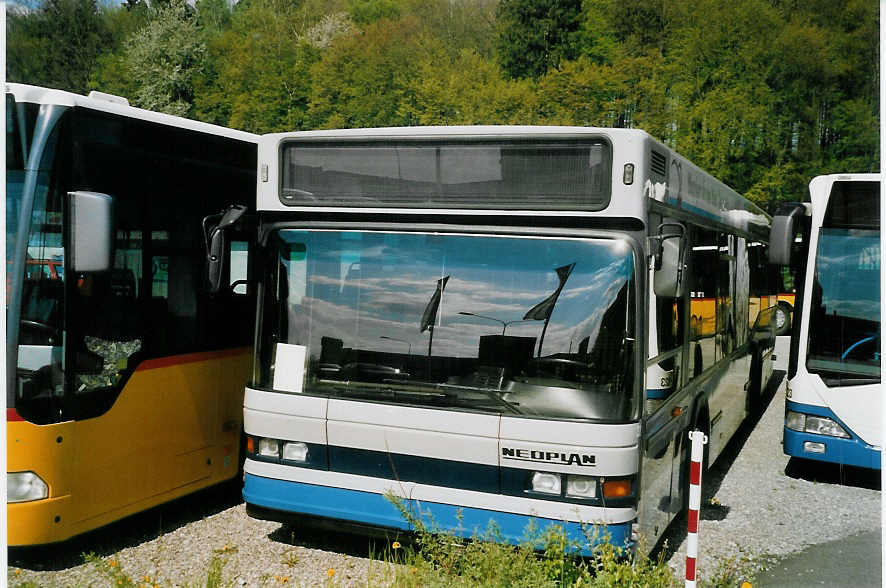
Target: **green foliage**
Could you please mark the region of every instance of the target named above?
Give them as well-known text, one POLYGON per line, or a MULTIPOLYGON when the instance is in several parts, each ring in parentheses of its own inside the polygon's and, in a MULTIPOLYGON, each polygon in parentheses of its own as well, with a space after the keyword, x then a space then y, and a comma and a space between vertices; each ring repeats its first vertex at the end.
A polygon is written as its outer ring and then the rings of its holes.
POLYGON ((409 125, 415 122, 404 105, 410 103, 410 94, 414 76, 421 63, 425 62, 434 55, 441 55, 439 44, 423 35, 417 21, 411 17, 396 21, 379 21, 335 40, 309 72, 313 82, 309 113, 310 126, 322 128, 348 128, 409 125))
POLYGON ((421 125, 527 124, 536 120, 536 94, 529 82, 504 80, 496 64, 483 58, 473 50, 464 50, 455 60, 430 56, 417 65, 415 77, 408 83, 410 101, 402 107, 407 119, 421 125))
POLYGON ((180 0, 129 0, 121 6, 95 4, 98 0, 36 0, 30 12, 10 10, 7 33, 8 79, 83 92, 93 88, 128 97, 133 104, 261 133, 315 128, 441 124, 553 124, 642 128, 771 211, 779 201, 803 199, 809 179, 819 173, 875 171, 879 166, 879 12, 874 0, 745 0, 728 4, 719 0, 284 0, 243 0, 231 9, 224 0, 200 0, 192 10, 180 0))
POLYGON ((362 25, 373 23, 381 19, 395 20, 401 16, 400 8, 397 2, 393 0, 348 0, 348 12, 354 21, 362 25))
POLYGON ((497 15, 499 27, 497 45, 499 59, 503 69, 512 78, 539 77, 552 68, 558 67, 562 61, 574 58, 579 54, 578 42, 581 25, 581 0, 500 0, 497 15))
POLYGON ((40 85, 82 93, 87 90, 89 77, 102 51, 112 38, 108 23, 103 19, 95 0, 46 0, 34 12, 27 12, 11 10, 7 17, 7 80, 40 85))
POLYGON ((297 25, 297 8, 290 2, 283 0, 255 0, 233 14, 230 29, 210 40, 207 68, 198 81, 197 114, 199 118, 215 123, 259 133, 300 129, 305 127, 305 119, 311 87, 310 67, 317 60, 318 49, 301 36, 297 25))
MULTIPOLYGON (((385 561, 394 564, 390 584, 400 587, 439 586, 532 587, 585 586, 669 588, 682 585, 663 560, 652 560, 641 554, 630 556, 623 550, 605 542, 598 543, 592 558, 582 558, 576 555, 579 545, 569 540, 560 526, 553 526, 541 531, 531 523, 521 546, 504 545, 498 530, 492 523, 482 536, 464 540, 435 528, 432 520, 427 520, 409 508, 401 499, 388 494, 388 498, 415 531, 414 543, 404 547, 395 541, 384 554, 385 561)), ((593 543, 599 538, 594 527, 588 527, 587 540, 593 543)))
POLYGON ((196 81, 203 71, 206 52, 205 42, 199 31, 196 15, 182 0, 173 0, 152 10, 150 21, 128 38, 124 45, 125 67, 136 83, 136 89, 130 98, 133 104, 146 109, 187 117, 193 113, 196 81))

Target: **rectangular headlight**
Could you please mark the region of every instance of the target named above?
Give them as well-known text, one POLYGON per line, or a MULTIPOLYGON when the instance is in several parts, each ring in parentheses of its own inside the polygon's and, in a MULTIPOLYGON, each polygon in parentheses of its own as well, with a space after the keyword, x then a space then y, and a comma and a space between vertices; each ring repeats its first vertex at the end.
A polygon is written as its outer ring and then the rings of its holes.
POLYGON ((535 492, 556 495, 561 495, 561 477, 558 473, 542 472, 534 472, 531 479, 531 490, 535 492))
POLYGON ((826 445, 823 443, 807 441, 803 443, 803 448, 805 452, 812 453, 822 454, 826 453, 826 445))
POLYGON ((570 497, 581 498, 596 498, 597 490, 597 478, 592 476, 572 475, 567 475, 566 495, 570 497))
POLYGON ((261 438, 259 441, 259 448, 258 455, 267 457, 280 458, 279 441, 267 438, 261 438))
POLYGON ((7 474, 7 499, 8 503, 24 502, 44 499, 48 498, 48 486, 38 475, 33 472, 16 472, 7 474))
POLYGON ((787 411, 785 418, 785 424, 786 428, 799 432, 803 432, 805 428, 806 415, 792 411, 787 411))
POLYGON ((849 434, 837 423, 833 420, 825 417, 807 415, 806 419, 805 428, 806 432, 843 438, 850 438, 849 434))
POLYGON ((283 459, 288 460, 302 462, 306 462, 308 455, 308 446, 302 442, 284 442, 283 447, 283 459))

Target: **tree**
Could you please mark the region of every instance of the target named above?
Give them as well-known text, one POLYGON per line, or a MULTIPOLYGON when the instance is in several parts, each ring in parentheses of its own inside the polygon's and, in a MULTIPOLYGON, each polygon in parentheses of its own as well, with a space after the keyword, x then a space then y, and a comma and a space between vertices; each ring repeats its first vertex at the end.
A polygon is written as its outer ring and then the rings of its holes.
MULTIPOLYGON (((209 72, 201 78, 197 110, 201 118, 220 124, 258 133, 299 130, 306 127, 305 119, 311 88, 310 66, 318 59, 320 49, 311 44, 312 37, 300 30, 300 21, 296 5, 282 0, 255 0, 234 13, 230 29, 209 42, 209 72)), ((324 30, 326 35, 318 35, 316 40, 336 37, 335 30, 324 30)))
POLYGON ((82 93, 87 91, 89 78, 103 49, 110 41, 110 35, 95 0, 47 0, 34 11, 12 11, 8 14, 7 63, 7 80, 39 85, 82 93))
POLYGON ((563 60, 573 59, 579 54, 578 42, 582 23, 581 14, 581 0, 501 0, 497 14, 499 29, 497 40, 497 47, 500 64, 507 75, 513 78, 537 78, 550 69, 558 67, 563 60))
POLYGON ((196 15, 182 0, 174 0, 152 10, 150 21, 131 36, 124 46, 125 60, 124 70, 133 78, 135 90, 131 100, 139 107, 180 116, 194 115, 195 83, 204 69, 206 50, 205 41, 199 30, 196 15))
POLYGON ((410 120, 422 125, 527 124, 538 121, 537 96, 530 82, 522 80, 505 80, 499 67, 494 61, 484 58, 474 51, 465 49, 455 60, 437 56, 427 58, 419 64, 415 75, 409 85, 409 101, 404 103, 403 110, 410 120))
POLYGON ((416 19, 409 17, 397 21, 381 20, 334 41, 311 70, 312 86, 309 116, 311 126, 317 128, 346 128, 411 125, 415 122, 405 105, 409 103, 416 73, 421 65, 432 55, 441 55, 437 42, 421 34, 421 28, 416 19))

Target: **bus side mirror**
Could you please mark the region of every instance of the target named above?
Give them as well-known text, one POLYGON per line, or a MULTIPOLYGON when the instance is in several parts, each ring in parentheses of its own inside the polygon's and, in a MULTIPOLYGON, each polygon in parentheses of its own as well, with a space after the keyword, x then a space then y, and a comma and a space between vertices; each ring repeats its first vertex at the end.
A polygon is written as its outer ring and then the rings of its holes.
POLYGON ((653 285, 656 296, 671 298, 678 298, 682 296, 685 264, 685 227, 678 223, 663 223, 659 228, 659 235, 653 238, 654 275, 653 280, 653 285), (668 226, 676 228, 677 232, 664 233, 663 229, 668 226))
POLYGON ((112 266, 114 238, 113 213, 113 200, 111 196, 94 192, 79 191, 68 193, 70 244, 70 264, 73 272, 97 272, 109 270, 112 266))
POLYGON ((246 212, 246 207, 241 205, 232 205, 223 214, 209 216, 203 219, 204 236, 207 253, 207 275, 210 293, 220 292, 224 266, 226 243, 226 230, 237 223, 246 212), (212 224, 215 219, 219 219, 216 223, 212 224))
POLYGON ((806 208, 803 204, 795 203, 787 203, 773 219, 770 231, 770 241, 768 251, 769 264, 789 266, 791 262, 791 254, 795 235, 799 228, 799 222, 806 212, 806 208))

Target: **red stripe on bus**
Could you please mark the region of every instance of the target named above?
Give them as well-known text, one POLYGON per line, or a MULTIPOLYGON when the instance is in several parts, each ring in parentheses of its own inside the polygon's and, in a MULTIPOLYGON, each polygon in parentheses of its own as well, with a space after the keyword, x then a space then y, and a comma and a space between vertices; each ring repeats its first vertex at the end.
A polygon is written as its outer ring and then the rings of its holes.
POLYGON ((19 415, 15 408, 7 408, 6 414, 6 418, 7 422, 13 422, 24 421, 25 419, 19 415))
POLYGON ((699 512, 698 510, 690 509, 688 513, 688 533, 698 533, 699 512))
POLYGON ((690 484, 695 485, 699 485, 701 476, 701 464, 695 461, 691 461, 690 466, 690 484))
POLYGON ((248 352, 250 348, 240 348, 236 349, 228 349, 219 351, 201 352, 152 359, 141 362, 138 366, 135 371, 141 371, 198 362, 224 358, 242 354, 248 352))
POLYGON ((696 580, 696 562, 695 558, 687 557, 686 566, 686 581, 692 581, 696 580))

